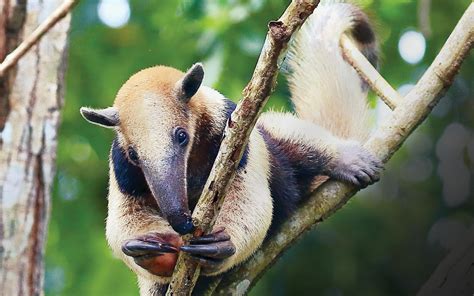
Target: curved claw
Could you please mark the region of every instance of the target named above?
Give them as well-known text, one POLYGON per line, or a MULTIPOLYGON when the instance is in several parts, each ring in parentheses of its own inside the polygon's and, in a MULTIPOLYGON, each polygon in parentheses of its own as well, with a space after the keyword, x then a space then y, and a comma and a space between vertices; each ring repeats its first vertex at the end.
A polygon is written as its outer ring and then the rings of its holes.
POLYGON ((227 258, 231 256, 236 252, 235 247, 229 239, 228 241, 214 243, 203 245, 198 245, 198 244, 182 246, 181 249, 183 251, 193 255, 206 257, 216 259, 223 259, 227 258))
POLYGON ((231 242, 230 237, 227 233, 224 228, 219 228, 219 229, 210 234, 205 235, 191 239, 188 245, 181 246, 180 250, 190 254, 200 259, 210 261, 213 265, 221 263, 223 259, 225 259, 233 255, 236 251, 235 245, 231 242))
POLYGON ((125 242, 122 246, 122 251, 125 255, 133 257, 137 257, 147 255, 153 255, 158 256, 164 253, 177 253, 178 249, 170 244, 157 242, 150 242, 137 239, 132 239, 125 242))
POLYGON ((215 231, 215 232, 198 237, 194 237, 189 240, 190 245, 191 244, 206 244, 216 242, 225 241, 230 240, 230 236, 225 232, 225 228, 220 228, 215 231))

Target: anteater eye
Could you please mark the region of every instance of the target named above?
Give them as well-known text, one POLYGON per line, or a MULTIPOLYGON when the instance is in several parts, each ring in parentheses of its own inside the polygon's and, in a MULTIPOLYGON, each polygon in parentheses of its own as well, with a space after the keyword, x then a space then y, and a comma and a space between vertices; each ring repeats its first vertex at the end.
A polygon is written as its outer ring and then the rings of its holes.
POLYGON ((177 128, 175 132, 175 136, 176 140, 180 146, 184 146, 188 143, 189 139, 187 132, 182 128, 177 128))
POLYGON ((130 160, 136 165, 138 165, 139 159, 137 152, 131 147, 129 147, 128 150, 128 155, 130 160))

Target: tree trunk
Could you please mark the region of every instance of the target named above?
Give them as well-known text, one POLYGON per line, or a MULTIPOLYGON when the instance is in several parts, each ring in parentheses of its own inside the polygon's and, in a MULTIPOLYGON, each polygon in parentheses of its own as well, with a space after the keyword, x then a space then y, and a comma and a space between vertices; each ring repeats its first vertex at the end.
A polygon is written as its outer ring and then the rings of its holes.
MULTIPOLYGON (((60 112, 63 102, 66 43, 70 20, 69 15, 53 27, 0 81, 0 271, 0 295, 43 295, 43 258, 49 211, 51 190, 55 169, 55 159, 60 112)), ((0 61, 40 24, 63 1, 57 0, 39 1, 35 0, 0 0, 0 61)))

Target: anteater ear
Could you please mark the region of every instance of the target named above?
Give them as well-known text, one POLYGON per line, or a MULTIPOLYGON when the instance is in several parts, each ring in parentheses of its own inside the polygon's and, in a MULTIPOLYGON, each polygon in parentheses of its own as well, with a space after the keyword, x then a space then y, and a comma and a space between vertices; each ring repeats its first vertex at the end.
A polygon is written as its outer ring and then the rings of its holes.
POLYGON ((180 100, 186 103, 191 99, 191 97, 195 95, 201 85, 204 76, 204 72, 203 67, 201 63, 196 63, 188 70, 183 78, 177 82, 176 89, 178 97, 180 100))
POLYGON ((111 128, 119 125, 119 121, 118 110, 114 107, 110 107, 103 109, 93 109, 85 107, 81 107, 80 110, 81 115, 88 121, 93 124, 94 124, 108 128, 111 128))

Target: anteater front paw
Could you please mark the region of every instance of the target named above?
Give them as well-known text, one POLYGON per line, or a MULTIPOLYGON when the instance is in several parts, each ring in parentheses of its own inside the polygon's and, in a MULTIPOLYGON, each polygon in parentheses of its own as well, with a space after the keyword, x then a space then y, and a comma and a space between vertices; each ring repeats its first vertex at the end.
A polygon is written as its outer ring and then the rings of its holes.
POLYGON ((159 276, 168 277, 172 275, 177 259, 179 248, 181 246, 182 242, 181 238, 175 234, 150 233, 145 235, 141 236, 125 241, 122 246, 122 251, 124 254, 133 258, 136 264, 145 269, 152 274, 159 276))
POLYGON ((337 155, 332 162, 328 174, 333 178, 351 183, 359 187, 364 188, 380 179, 380 174, 383 168, 382 162, 358 143, 348 143, 339 146, 337 155))

